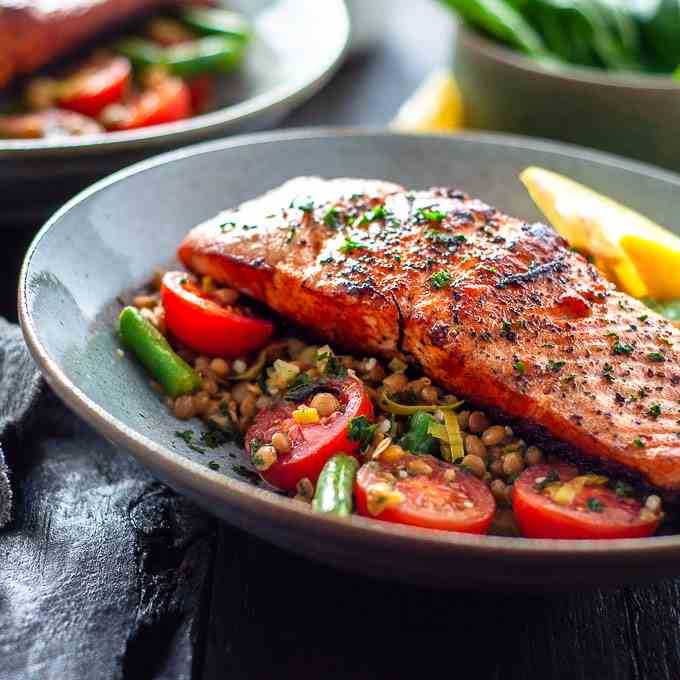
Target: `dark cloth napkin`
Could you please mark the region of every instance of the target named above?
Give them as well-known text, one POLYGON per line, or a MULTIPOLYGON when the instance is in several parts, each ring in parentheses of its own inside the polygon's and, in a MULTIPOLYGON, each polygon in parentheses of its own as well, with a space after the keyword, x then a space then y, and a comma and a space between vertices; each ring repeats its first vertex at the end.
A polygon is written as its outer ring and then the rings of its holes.
POLYGON ((19 328, 0 319, 0 511, 4 528, 0 530, 0 680, 35 678, 187 678, 199 676, 203 644, 200 621, 212 566, 216 523, 186 500, 160 484, 126 454, 110 445, 61 405, 41 379, 23 343, 19 328))

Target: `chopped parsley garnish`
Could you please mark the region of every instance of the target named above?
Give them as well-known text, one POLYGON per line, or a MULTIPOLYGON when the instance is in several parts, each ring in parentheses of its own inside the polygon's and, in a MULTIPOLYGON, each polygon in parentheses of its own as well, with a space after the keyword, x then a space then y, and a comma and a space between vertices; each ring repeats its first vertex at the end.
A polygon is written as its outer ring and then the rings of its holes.
POLYGON ((351 419, 348 425, 348 437, 351 441, 355 441, 359 443, 361 449, 364 450, 370 443, 374 435, 377 425, 372 423, 364 416, 359 416, 351 419))
POLYGON ((388 212, 384 205, 375 207, 371 210, 364 212, 360 218, 354 223, 357 225, 365 225, 380 220, 388 218, 388 212))
POLYGON ((230 221, 229 221, 219 225, 220 230, 223 232, 227 230, 228 229, 232 229, 236 227, 237 226, 236 222, 230 221))
POLYGON ((601 513, 604 509, 604 505, 602 501, 594 497, 587 498, 586 504, 588 509, 593 512, 601 513))
POLYGON ((335 207, 331 207, 323 216, 323 220, 326 225, 336 230, 341 224, 340 217, 341 213, 339 209, 335 207))
POLYGON ((604 364, 602 374, 605 379, 610 382, 614 382, 615 378, 611 373, 613 369, 613 365, 608 362, 604 364))
POLYGON ((634 348, 629 344, 622 344, 618 339, 612 347, 613 353, 619 355, 623 354, 626 355, 630 355, 633 351, 634 348))
POLYGON ((643 322, 648 319, 648 314, 644 314, 637 317, 639 321, 643 322))
POLYGON ((648 354, 648 358, 653 361, 656 362, 664 362, 666 359, 664 355, 662 353, 658 352, 652 352, 648 354))
POLYGON ((226 430, 212 423, 208 423, 208 430, 201 433, 200 438, 202 445, 208 448, 216 448, 231 440, 232 438, 232 434, 226 430))
POLYGON ((653 418, 658 418, 661 414, 661 406, 657 403, 651 404, 648 410, 648 415, 653 418))
POLYGON ((638 435, 633 441, 633 445, 637 448, 645 448, 645 442, 638 435))
POLYGON ((430 283, 434 289, 441 289, 445 287, 450 284, 452 278, 450 273, 444 270, 441 270, 431 275, 430 279, 430 283))
POLYGON ((630 497, 633 492, 633 487, 625 481, 617 480, 614 485, 614 490, 617 496, 622 497, 630 497))
POLYGON ((317 353, 316 362, 325 362, 324 374, 333 377, 345 377, 347 374, 347 369, 341 365, 336 356, 330 352, 325 352, 321 353, 317 353))
POLYGON ((355 250, 367 247, 363 244, 358 242, 347 236, 346 236, 343 244, 340 248, 340 252, 347 254, 351 253, 355 250))
POLYGON ((560 481, 560 479, 558 471, 553 469, 544 477, 539 481, 537 480, 534 485, 534 489, 541 492, 549 485, 560 481))
POLYGON ((557 361, 554 361, 550 360, 549 363, 550 369, 555 372, 558 372, 561 368, 565 366, 566 362, 566 361, 561 360, 557 361))
POLYGON ((291 227, 288 234, 287 239, 286 238, 287 243, 291 243, 295 237, 296 233, 296 227, 291 227))
POLYGON ((190 430, 186 430, 182 431, 176 431, 175 435, 184 441, 190 449, 202 454, 206 452, 205 448, 198 446, 193 443, 194 432, 190 430))
POLYGON ((440 231, 433 230, 429 230, 424 233, 424 237, 438 242, 450 244, 461 244, 467 241, 467 237, 463 233, 456 234, 452 234, 440 231))
POLYGON ((513 364, 513 369, 522 375, 526 373, 526 366, 524 362, 522 361, 518 361, 513 364))
POLYGON ((416 220, 419 222, 441 222, 447 217, 447 213, 434 209, 432 206, 418 208, 416 211, 416 220))

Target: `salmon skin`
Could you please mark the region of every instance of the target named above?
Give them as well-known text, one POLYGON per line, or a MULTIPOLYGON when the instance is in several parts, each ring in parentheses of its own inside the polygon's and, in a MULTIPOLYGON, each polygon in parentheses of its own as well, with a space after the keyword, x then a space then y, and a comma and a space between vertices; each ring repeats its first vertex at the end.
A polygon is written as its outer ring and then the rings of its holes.
POLYGON ((193 228, 177 252, 186 267, 246 293, 329 342, 364 355, 398 357, 418 366, 435 382, 475 404, 511 418, 527 434, 559 454, 637 479, 674 497, 680 489, 680 330, 636 300, 614 289, 583 256, 570 250, 566 241, 547 225, 522 222, 458 191, 446 189, 412 192, 387 182, 351 179, 298 178, 267 194, 193 228))
POLYGON ((177 0, 65 0, 59 3, 52 0, 0 0, 0 89, 14 78, 31 72, 95 36, 98 32, 122 22, 135 14, 163 6, 182 4, 177 0))

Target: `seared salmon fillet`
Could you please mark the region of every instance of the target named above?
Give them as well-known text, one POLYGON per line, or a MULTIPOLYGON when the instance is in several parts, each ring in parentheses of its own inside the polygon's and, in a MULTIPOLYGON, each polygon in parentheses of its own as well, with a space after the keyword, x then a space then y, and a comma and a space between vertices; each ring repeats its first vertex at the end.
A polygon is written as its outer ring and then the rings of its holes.
POLYGON ((638 301, 614 289, 583 256, 570 250, 567 243, 549 226, 524 223, 456 190, 409 191, 388 182, 352 179, 298 178, 267 194, 195 227, 180 246, 178 256, 189 269, 211 277, 255 298, 329 342, 365 355, 401 358, 419 366, 434 381, 471 402, 512 419, 513 424, 555 452, 634 477, 673 496, 680 488, 680 331, 638 301))

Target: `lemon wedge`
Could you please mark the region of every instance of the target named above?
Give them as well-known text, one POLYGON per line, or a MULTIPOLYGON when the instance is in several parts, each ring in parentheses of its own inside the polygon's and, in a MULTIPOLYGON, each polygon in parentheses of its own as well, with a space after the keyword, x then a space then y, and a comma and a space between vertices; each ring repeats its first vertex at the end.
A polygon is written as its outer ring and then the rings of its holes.
POLYGON ((598 267, 622 289, 634 297, 650 297, 661 301, 680 297, 680 239, 668 230, 636 212, 568 178, 539 167, 529 167, 519 175, 531 197, 552 225, 572 246, 593 256, 598 267))
POLYGON ((450 131, 460 129, 463 124, 463 108, 461 94, 453 74, 446 69, 433 71, 411 96, 408 100, 403 103, 390 125, 393 129, 409 132, 431 132, 450 131))

